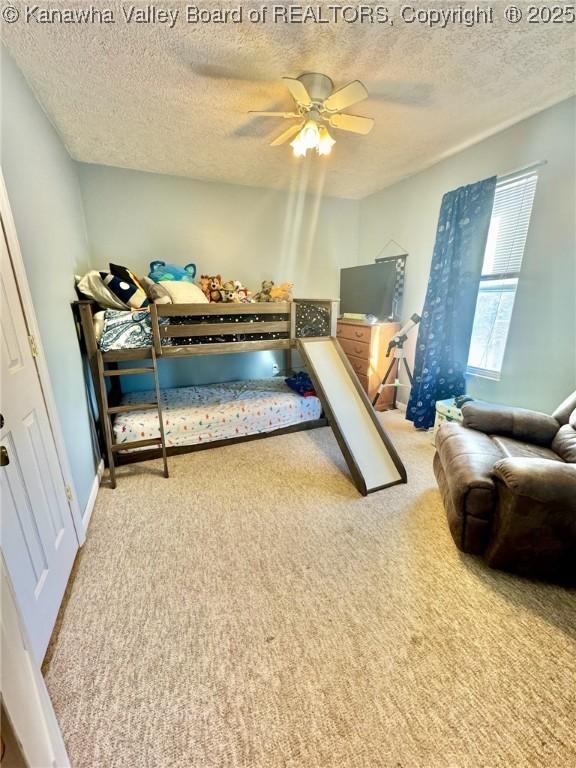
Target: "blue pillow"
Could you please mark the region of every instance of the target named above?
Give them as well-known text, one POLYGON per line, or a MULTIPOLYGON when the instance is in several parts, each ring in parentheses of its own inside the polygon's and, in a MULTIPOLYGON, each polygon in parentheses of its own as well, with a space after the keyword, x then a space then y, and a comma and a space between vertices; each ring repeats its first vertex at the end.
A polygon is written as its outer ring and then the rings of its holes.
POLYGON ((148 306, 149 302, 143 289, 127 278, 120 278, 110 273, 100 272, 101 279, 110 291, 121 301, 128 306, 134 309, 138 309, 148 306))
POLYGON ((193 282, 196 275, 196 265, 192 263, 188 264, 183 268, 177 265, 167 263, 163 261, 153 261, 150 265, 150 270, 148 277, 156 282, 167 281, 178 281, 193 282))

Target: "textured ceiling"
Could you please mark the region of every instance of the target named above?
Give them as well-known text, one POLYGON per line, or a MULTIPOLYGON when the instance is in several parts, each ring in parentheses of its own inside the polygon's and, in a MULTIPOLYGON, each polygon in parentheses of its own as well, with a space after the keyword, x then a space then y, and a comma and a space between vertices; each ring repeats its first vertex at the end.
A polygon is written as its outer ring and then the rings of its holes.
MULTIPOLYGON (((496 1, 494 25, 470 27, 452 25, 444 29, 400 22, 397 5, 391 3, 394 25, 332 23, 186 24, 184 3, 166 3, 159 7, 180 10, 180 17, 172 29, 164 25, 126 23, 118 3, 94 3, 94 7, 114 9, 116 24, 42 24, 24 20, 25 4, 14 3, 23 13, 19 22, 3 25, 3 39, 73 155, 78 160, 210 180, 277 188, 288 187, 305 172, 312 188, 322 188, 326 195, 360 198, 430 165, 451 151, 571 95, 574 83, 574 25, 509 24, 501 19, 505 5, 496 1), (292 109, 291 99, 279 78, 285 75, 295 77, 308 70, 327 73, 338 87, 353 79, 363 80, 372 96, 349 111, 376 118, 375 128, 367 137, 334 132, 337 144, 330 158, 313 158, 303 166, 291 156, 290 147, 270 148, 267 143, 288 125, 280 120, 250 117, 247 110, 292 109)), ((88 3, 68 1, 39 7, 88 8, 88 3)), ((202 8, 237 7, 234 3, 204 3, 202 8)), ((444 3, 417 3, 418 7, 449 7, 444 3)), ((262 7, 244 3, 244 18, 250 7, 262 7)))

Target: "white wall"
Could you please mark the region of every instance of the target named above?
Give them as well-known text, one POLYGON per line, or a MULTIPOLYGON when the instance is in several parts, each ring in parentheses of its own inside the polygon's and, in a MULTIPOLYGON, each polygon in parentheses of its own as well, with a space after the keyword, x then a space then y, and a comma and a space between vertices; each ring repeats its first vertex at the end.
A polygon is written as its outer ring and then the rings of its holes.
POLYGON ((1 106, 1 149, 2 169, 38 320, 57 407, 80 508, 84 510, 95 476, 95 464, 82 365, 70 303, 75 297, 73 273, 85 270, 89 263, 89 257, 83 211, 75 165, 29 88, 22 75, 4 48, 0 46, 2 83, 1 106))
MULTIPOLYGON (((575 117, 576 99, 570 99, 540 113, 461 152, 414 176, 362 200, 360 214, 360 263, 370 263, 389 239, 394 238, 409 251, 403 311, 404 318, 421 311, 425 296, 441 200, 444 192, 493 175, 503 174, 542 160, 548 163, 541 168, 501 379, 497 382, 470 376, 468 390, 473 397, 548 411, 576 387, 576 325, 575 140, 576 132, 575 117)), ((412 364, 416 337, 414 332, 408 345, 412 364)), ((401 399, 407 400, 407 389, 401 399)))
POLYGON ((199 273, 221 273, 224 279, 241 279, 253 289, 257 289, 263 279, 288 280, 295 282, 295 295, 328 298, 338 295, 340 266, 356 264, 358 256, 359 202, 326 197, 304 196, 299 188, 290 193, 236 185, 197 181, 183 178, 80 163, 79 172, 93 265, 104 266, 110 261, 131 264, 137 272, 147 274, 150 260, 159 259, 181 263, 196 262, 199 273))
MULTIPOLYGON (((160 259, 181 264, 196 262, 199 273, 221 273, 224 279, 240 279, 255 292, 265 278, 279 283, 287 280, 295 283, 294 295, 304 298, 329 298, 339 296, 339 267, 357 264, 358 255, 359 202, 305 194, 305 177, 296 181, 292 191, 284 192, 226 184, 196 181, 182 178, 94 165, 80 164, 79 169, 93 268, 104 268, 111 261, 129 266, 138 274, 148 274, 150 261, 160 259)), ((222 356, 162 364, 163 385, 172 385, 218 381, 255 376, 270 376, 275 358, 270 352, 246 355, 222 356)))

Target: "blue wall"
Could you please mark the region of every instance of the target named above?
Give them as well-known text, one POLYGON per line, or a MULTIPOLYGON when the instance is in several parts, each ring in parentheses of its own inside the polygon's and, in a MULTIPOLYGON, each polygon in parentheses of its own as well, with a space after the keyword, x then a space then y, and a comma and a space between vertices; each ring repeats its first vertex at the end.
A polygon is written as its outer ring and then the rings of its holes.
POLYGON ((78 501, 82 512, 87 503, 96 472, 96 466, 81 359, 70 304, 75 297, 73 276, 86 270, 90 266, 85 226, 76 168, 61 140, 46 116, 14 62, 2 46, 1 50, 2 80, 1 136, 2 169, 36 312, 78 501))
MULTIPOLYGON (((224 279, 241 279, 251 290, 258 290, 263 279, 295 282, 294 295, 303 298, 332 298, 339 294, 339 271, 342 266, 353 266, 357 263, 359 201, 313 194, 304 184, 296 190, 285 191, 195 180, 173 176, 79 163, 79 175, 93 268, 104 269, 110 261, 127 265, 137 274, 148 274, 150 260, 159 259, 180 263, 195 262, 199 273, 222 274, 224 279)), ((267 352, 203 357, 175 361, 163 360, 160 365, 162 386, 178 386, 273 376, 273 364, 284 369, 284 355, 267 352)), ((134 378, 125 382, 125 389, 149 386, 134 378)))

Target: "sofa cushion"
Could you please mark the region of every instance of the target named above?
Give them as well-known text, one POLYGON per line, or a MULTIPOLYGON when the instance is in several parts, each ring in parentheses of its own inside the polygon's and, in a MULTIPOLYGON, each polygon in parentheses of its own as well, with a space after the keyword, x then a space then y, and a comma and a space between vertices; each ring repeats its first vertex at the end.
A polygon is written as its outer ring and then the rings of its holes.
POLYGON ((548 448, 507 437, 494 436, 492 438, 502 451, 504 457, 511 458, 541 458, 556 461, 561 460, 555 451, 548 448))
POLYGON ((552 416, 562 425, 569 423, 570 417, 573 412, 576 411, 576 391, 574 391, 559 405, 553 413, 552 416))
POLYGON ((447 479, 438 453, 436 453, 433 462, 434 471, 442 497, 450 531, 454 541, 460 550, 472 554, 483 554, 489 542, 491 527, 491 520, 469 514, 463 515, 458 512, 453 502, 447 479))
POLYGON ((444 472, 448 489, 456 514, 463 516, 469 515, 487 520, 491 519, 493 513, 495 496, 495 487, 491 474, 493 465, 505 455, 499 446, 487 435, 468 429, 457 423, 445 423, 440 426, 436 439, 436 446, 440 462, 444 472))
POLYGON ((489 434, 502 435, 546 446, 550 445, 558 429, 558 421, 547 414, 520 408, 499 405, 477 401, 472 401, 464 404, 462 408, 463 422, 466 427, 489 434))
MULTIPOLYGON (((552 448, 559 457, 565 462, 576 464, 576 427, 572 425, 572 417, 570 422, 560 428, 552 444, 552 448)), ((575 415, 574 424, 576 425, 576 410, 573 415, 575 415)))
POLYGON ((492 527, 490 541, 484 555, 486 561, 491 567, 509 570, 528 576, 576 584, 576 472, 576 468, 564 462, 538 461, 539 467, 528 467, 527 463, 535 460, 506 459, 495 467, 498 492, 498 502, 492 527))

